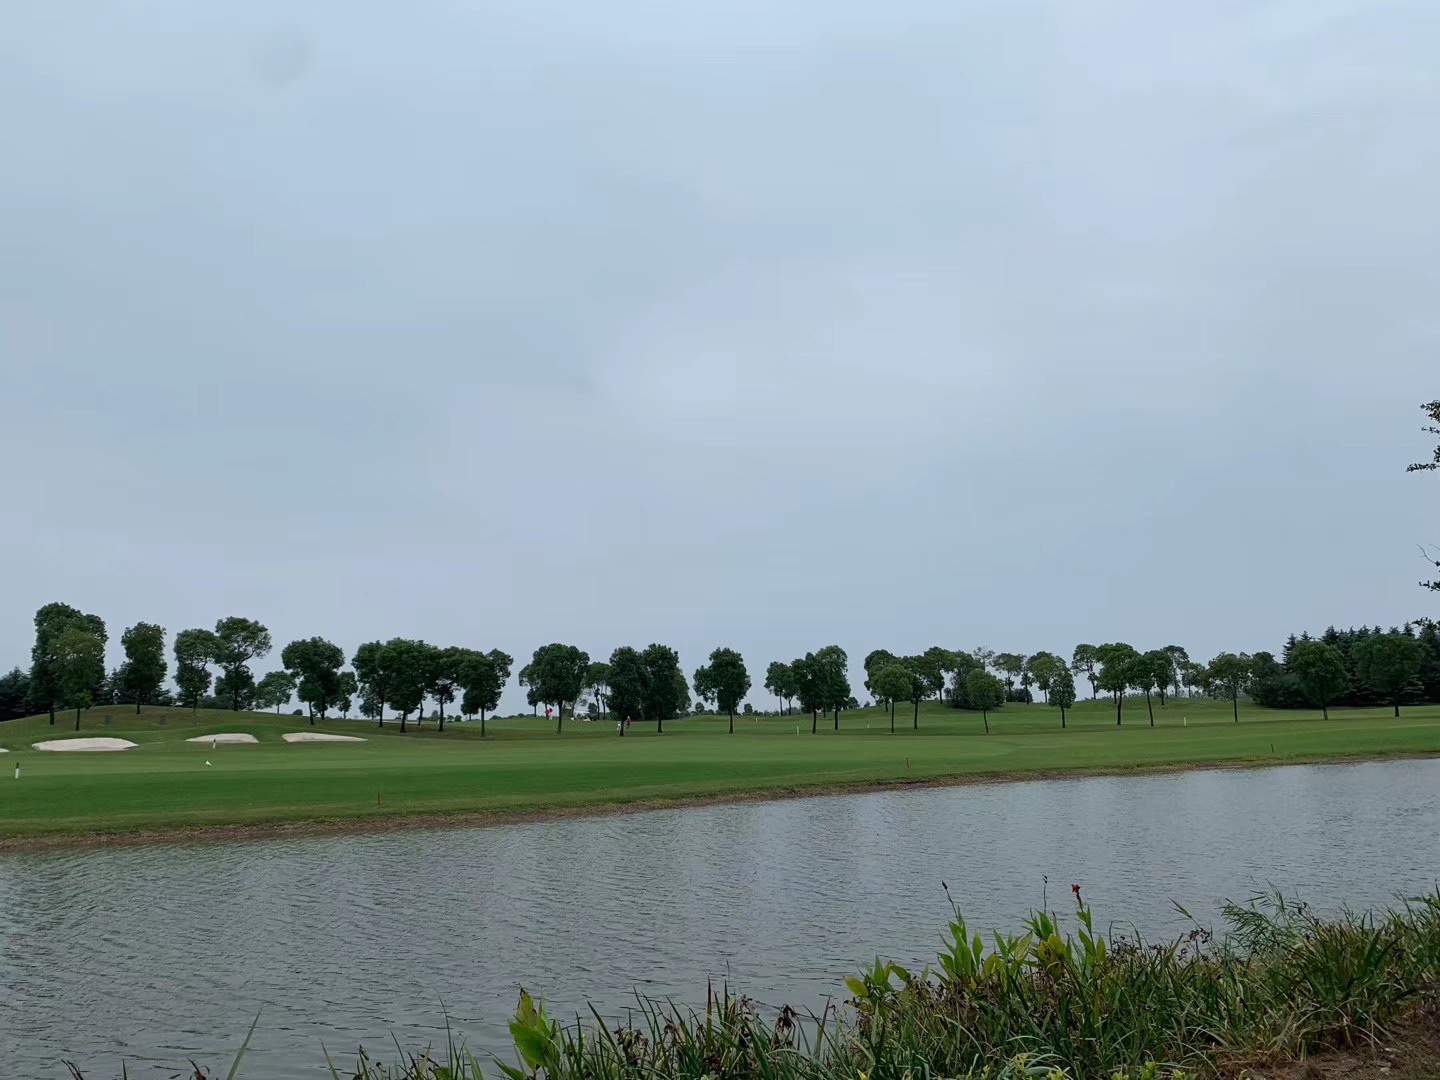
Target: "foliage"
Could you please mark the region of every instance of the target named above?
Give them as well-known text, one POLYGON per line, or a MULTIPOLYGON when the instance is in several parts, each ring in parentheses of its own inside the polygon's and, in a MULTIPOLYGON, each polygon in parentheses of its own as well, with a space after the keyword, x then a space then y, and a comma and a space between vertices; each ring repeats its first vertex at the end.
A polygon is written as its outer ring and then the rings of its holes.
POLYGON ((765 679, 764 688, 783 703, 784 710, 788 713, 791 701, 798 696, 798 687, 795 673, 791 664, 775 661, 768 665, 765 679))
POLYGON ((999 652, 993 658, 993 666, 1005 676, 1004 684, 1007 691, 1012 690, 1016 679, 1021 676, 1025 669, 1026 657, 1022 654, 1011 652, 999 652))
POLYGON ((694 678, 695 693, 702 699, 711 703, 718 709, 727 713, 730 723, 730 731, 733 732, 734 713, 750 690, 751 682, 742 657, 738 651, 728 648, 716 648, 710 655, 708 664, 697 669, 694 678))
POLYGON ((408 716, 413 712, 417 715, 417 724, 423 714, 423 702, 430 683, 431 646, 423 640, 396 638, 386 641, 378 657, 383 665, 390 706, 401 716, 401 732, 407 731, 408 716))
POLYGON ((39 709, 49 712, 52 724, 57 704, 67 703, 77 688, 65 685, 65 679, 78 677, 74 671, 63 672, 57 650, 60 639, 70 630, 77 630, 99 640, 102 650, 97 662, 93 657, 88 668, 89 684, 84 688, 87 701, 96 694, 106 677, 103 648, 108 639, 104 621, 98 616, 84 613, 65 603, 50 603, 39 608, 34 616, 35 638, 31 656, 30 689, 31 700, 39 709))
POLYGON ((1092 686, 1092 698, 1096 695, 1098 687, 1097 667, 1100 662, 1097 647, 1090 644, 1078 644, 1074 649, 1072 654, 1071 667, 1072 672, 1078 674, 1084 674, 1092 686))
POLYGON ((104 639, 77 619, 71 622, 54 642, 50 655, 57 697, 57 703, 76 710, 76 730, 79 730, 80 712, 91 705, 97 682, 104 680, 104 639))
POLYGON ((1006 696, 1006 688, 999 678, 982 668, 976 668, 966 674, 966 686, 969 708, 981 710, 985 730, 988 735, 988 712, 1004 703, 1006 696))
POLYGON ((274 708, 277 713, 290 702, 298 684, 296 678, 286 670, 268 672, 257 684, 254 697, 256 706, 263 709, 274 708))
POLYGON ((8 674, 0 676, 0 722, 16 719, 29 714, 31 680, 28 672, 15 666, 8 674))
POLYGON ((1424 657, 1420 643, 1412 635, 1396 632, 1371 635, 1357 650, 1357 674, 1393 705, 1397 716, 1403 696, 1419 678, 1424 657))
POLYGON ((203 629, 189 629, 176 634, 173 644, 176 667, 175 679, 181 695, 181 700, 195 709, 199 708, 201 700, 209 691, 212 679, 208 664, 213 661, 217 646, 214 633, 203 629))
POLYGON ((1116 725, 1121 725, 1124 696, 1126 691, 1132 684, 1136 663, 1141 658, 1136 649, 1125 643, 1108 643, 1095 648, 1095 658, 1101 666, 1094 684, 1112 694, 1116 707, 1116 725))
POLYGON ((498 708, 504 687, 508 681, 513 661, 511 656, 498 649, 493 649, 488 652, 467 652, 461 664, 460 683, 463 689, 462 712, 469 716, 480 715, 483 735, 486 714, 498 708))
POLYGON ((1338 649, 1324 642, 1311 640, 1298 645, 1291 651, 1290 660, 1291 667, 1306 695, 1314 704, 1320 705, 1328 719, 1328 704, 1349 688, 1350 678, 1338 649))
MULTIPOLYGON (((891 663, 875 672, 870 679, 871 692, 881 701, 896 702, 905 700, 913 696, 915 683, 919 681, 913 669, 909 665, 892 659, 891 663)), ((918 698, 914 723, 918 728, 918 698)), ((891 717, 891 731, 894 729, 893 711, 891 717)))
POLYGON ((320 637, 292 641, 282 649, 281 661, 285 669, 297 682, 296 695, 310 708, 312 724, 316 712, 323 721, 330 708, 334 707, 340 695, 340 670, 345 662, 345 656, 340 647, 320 637))
POLYGON ((555 707, 558 734, 562 730, 564 705, 577 701, 583 691, 590 661, 588 654, 574 645, 554 643, 537 648, 527 669, 526 680, 538 701, 555 707))
POLYGON ((257 621, 237 616, 219 619, 214 632, 214 650, 211 659, 219 666, 226 689, 220 696, 230 696, 233 710, 240 710, 246 691, 253 691, 254 680, 248 666, 251 661, 268 655, 272 646, 269 630, 257 621))
POLYGON ((1063 664, 1054 672, 1049 691, 1048 699, 1050 705, 1059 707, 1061 711, 1062 728, 1066 726, 1066 711, 1074 705, 1076 698, 1076 688, 1072 672, 1063 664))
POLYGON ((1246 654, 1239 654, 1224 652, 1213 658, 1207 666, 1207 674, 1208 682, 1215 691, 1222 696, 1230 698, 1234 711, 1234 718, 1238 722, 1238 697, 1247 690, 1252 671, 1252 658, 1246 654))
POLYGON ((127 698, 134 701, 137 713, 145 703, 155 700, 162 688, 168 667, 165 655, 165 629, 155 624, 140 622, 124 631, 121 640, 126 659, 122 672, 122 690, 127 698))
POLYGON ((1046 651, 1039 651, 1027 659, 1026 666, 1035 683, 1045 696, 1047 702, 1056 676, 1067 667, 1064 660, 1056 654, 1046 651))

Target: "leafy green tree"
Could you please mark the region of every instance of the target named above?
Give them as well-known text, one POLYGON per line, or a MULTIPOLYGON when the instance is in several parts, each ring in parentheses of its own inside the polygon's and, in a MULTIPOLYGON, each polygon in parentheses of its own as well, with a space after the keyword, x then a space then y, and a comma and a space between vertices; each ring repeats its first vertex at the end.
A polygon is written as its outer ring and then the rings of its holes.
POLYGON ((1338 649, 1322 641, 1311 640, 1296 644, 1290 653, 1289 663, 1307 697, 1322 708, 1322 716, 1328 720, 1328 704, 1346 691, 1350 684, 1350 678, 1338 649))
POLYGON ((261 678, 256 687, 255 704, 261 708, 274 708, 277 716, 283 706, 288 705, 298 685, 296 678, 287 671, 271 671, 261 678))
POLYGON ((1173 672, 1171 656, 1164 650, 1152 650, 1146 652, 1132 662, 1130 670, 1131 674, 1131 685, 1135 688, 1141 690, 1145 697, 1150 726, 1154 727, 1153 705, 1150 694, 1159 688, 1164 706, 1164 691, 1168 684, 1173 672))
POLYGON ((1177 645, 1168 645, 1163 650, 1171 660, 1171 680, 1176 698, 1180 696, 1185 665, 1190 663, 1188 652, 1185 648, 1177 645))
POLYGON ((369 717, 377 720, 378 726, 383 727, 385 705, 390 702, 389 695, 392 667, 386 644, 377 640, 365 643, 358 647, 352 659, 352 665, 362 697, 362 712, 369 717))
POLYGON ((423 704, 430 680, 431 646, 423 641, 396 637, 386 642, 381 655, 387 670, 386 684, 391 708, 400 714, 402 733, 407 731, 409 713, 423 714, 423 704))
POLYGON ((1205 666, 1188 659, 1182 662, 1180 673, 1180 679, 1186 690, 1187 696, 1193 696, 1197 690, 1203 690, 1205 683, 1205 666))
POLYGON ((457 693, 462 684, 464 667, 473 651, 454 646, 433 649, 429 657, 427 693, 436 702, 439 710, 438 728, 443 734, 445 719, 445 705, 454 701, 457 693))
POLYGON ((28 672, 16 666, 7 674, 0 677, 0 722, 22 718, 28 714, 31 680, 28 672))
POLYGON ((1036 684, 1045 696, 1047 704, 1056 673, 1066 668, 1064 660, 1056 654, 1046 651, 1040 651, 1031 656, 1027 662, 1027 667, 1036 684))
POLYGON ((1141 655, 1130 645, 1123 643, 1110 643, 1096 647, 1095 654, 1101 668, 1097 681, 1099 687, 1113 694, 1116 706, 1117 726, 1122 724, 1123 703, 1126 691, 1132 683, 1132 667, 1141 655))
POLYGON ((1394 707, 1394 716, 1399 717, 1402 697, 1419 676, 1423 660, 1423 653, 1420 643, 1409 634, 1393 632, 1373 634, 1358 646, 1357 659, 1359 677, 1383 696, 1394 707))
POLYGON ((1083 674, 1092 686, 1092 701, 1097 697, 1099 682, 1097 668, 1100 662, 1097 647, 1090 644, 1078 644, 1072 652, 1071 671, 1076 674, 1083 674))
POLYGON ((165 629, 155 624, 140 622, 124 631, 121 641, 127 659, 121 673, 124 694, 135 701, 137 715, 145 703, 153 701, 160 691, 167 674, 167 664, 165 656, 165 629))
POLYGON ((696 670, 694 677, 694 689, 699 697, 727 713, 730 733, 734 733, 734 714, 751 688, 751 681, 741 654, 733 648, 716 648, 710 655, 709 663, 696 670))
POLYGON ((1207 678, 1210 685, 1218 692, 1231 699, 1234 719, 1238 724, 1238 697, 1247 690, 1252 671, 1252 658, 1246 654, 1239 654, 1224 652, 1212 659, 1207 667, 1207 678))
POLYGON ((323 721, 329 709, 334 706, 340 695, 340 671, 345 663, 345 656, 340 647, 320 637, 292 641, 282 649, 281 661, 286 671, 297 680, 297 697, 308 706, 310 723, 314 726, 316 712, 323 721))
POLYGON ((1051 706, 1059 706, 1062 720, 1062 729, 1066 728, 1066 710, 1073 706, 1076 699, 1076 688, 1072 672, 1062 663, 1053 675, 1047 700, 1051 706))
POLYGON ((591 694, 595 702, 597 710, 602 718, 609 712, 607 706, 609 694, 609 665, 603 661, 594 661, 588 666, 584 689, 591 694))
POLYGON ((988 711, 1001 705, 1005 701, 1006 691, 1004 683, 994 675, 982 668, 970 671, 966 677, 966 687, 970 708, 981 710, 986 735, 990 733, 988 725, 988 711))
POLYGON ((1025 657, 1021 654, 1010 652, 1002 652, 996 654, 993 661, 995 668, 1005 676, 1004 686, 1007 694, 1013 691, 1015 680, 1022 675, 1025 665, 1025 657))
POLYGON ((777 661, 768 664, 764 688, 783 703, 783 715, 789 716, 791 700, 797 696, 797 685, 792 665, 777 661))
POLYGON ((203 629, 189 629, 176 634, 173 644, 173 650, 176 662, 175 680, 180 692, 181 701, 190 703, 193 711, 198 711, 202 699, 210 690, 212 678, 208 665, 214 660, 217 646, 214 633, 203 629))
POLYGON ((912 729, 918 731, 918 708, 921 701, 927 699, 937 693, 944 683, 944 675, 934 658, 927 654, 903 657, 899 662, 911 673, 911 682, 907 696, 912 703, 912 729))
POLYGON ((248 666, 250 662, 268 655, 272 647, 271 636, 267 628, 258 622, 247 618, 233 616, 218 620, 214 633, 215 649, 212 659, 220 667, 226 691, 220 696, 230 696, 233 711, 239 711, 246 691, 253 691, 254 680, 248 666))
POLYGON ((851 689, 848 679, 848 659, 844 650, 837 645, 828 645, 815 652, 818 677, 821 683, 820 692, 821 709, 834 709, 834 730, 838 731, 840 710, 846 706, 851 696, 851 689))
POLYGON ((789 666, 792 672, 794 692, 800 703, 802 710, 812 712, 812 735, 818 732, 818 713, 821 708, 827 707, 829 699, 821 663, 817 658, 815 653, 807 653, 805 657, 794 660, 789 666))
MULTIPOLYGON (((871 676, 868 684, 872 694, 881 699, 892 703, 890 714, 890 732, 894 735, 895 723, 893 703, 911 696, 916 679, 915 672, 906 664, 896 660, 888 665, 875 671, 871 676)), ((918 728, 918 703, 915 723, 918 728)))
MULTIPOLYGON (((528 681, 538 701, 554 705, 556 709, 557 735, 561 733, 565 704, 577 702, 583 690, 590 660, 589 655, 576 646, 552 642, 535 650, 531 663, 528 667, 528 681)), ((668 697, 673 697, 673 686, 668 692, 668 697)))
POLYGON ((52 656, 61 701, 68 707, 75 709, 75 730, 80 731, 81 712, 91 705, 96 684, 104 679, 104 639, 76 619, 54 642, 52 656))
POLYGON ((341 713, 344 718, 348 719, 348 714, 353 705, 354 699, 358 691, 358 681, 353 671, 346 670, 341 672, 338 679, 337 692, 334 704, 335 709, 341 713))
POLYGON ((955 651, 938 646, 931 646, 922 654, 931 671, 935 672, 938 677, 933 683, 935 695, 943 701, 945 691, 947 675, 954 675, 957 670, 957 657, 955 651))
POLYGON ((898 662, 898 658, 887 650, 881 649, 876 649, 867 654, 863 663, 865 674, 864 687, 878 702, 887 706, 888 711, 893 712, 893 700, 884 698, 875 688, 874 683, 875 678, 881 670, 898 662))
POLYGON ((250 711, 255 703, 256 680, 247 665, 239 669, 232 674, 222 674, 216 679, 215 690, 219 708, 229 708, 235 711, 250 711))
POLYGON ((628 722, 643 715, 649 675, 644 659, 639 650, 629 646, 622 646, 613 651, 609 660, 609 703, 612 714, 618 718, 618 733, 623 737, 628 722))
POLYGON ((90 671, 91 680, 86 697, 93 698, 106 678, 103 650, 108 638, 104 621, 99 616, 83 613, 67 604, 52 603, 40 607, 34 616, 35 636, 30 674, 32 701, 49 714, 51 725, 55 723, 56 708, 70 691, 64 687, 57 650, 59 640, 68 630, 75 629, 97 637, 101 644, 101 659, 90 671))
POLYGON ((687 713, 689 705, 689 690, 675 650, 669 646, 653 643, 644 649, 641 655, 645 668, 644 691, 641 716, 644 720, 656 722, 658 734, 663 734, 663 721, 687 713))
POLYGON ((480 714, 482 739, 486 734, 486 712, 492 712, 498 707, 513 664, 513 658, 499 649, 493 649, 486 653, 476 653, 462 664, 462 684, 464 688, 463 711, 470 715, 480 714))

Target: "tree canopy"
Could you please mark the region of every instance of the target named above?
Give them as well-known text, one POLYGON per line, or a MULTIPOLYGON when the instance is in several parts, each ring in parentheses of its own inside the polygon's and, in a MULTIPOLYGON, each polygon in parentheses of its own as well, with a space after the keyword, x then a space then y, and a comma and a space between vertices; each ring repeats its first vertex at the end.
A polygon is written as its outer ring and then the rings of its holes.
POLYGON ((695 671, 694 682, 695 693, 702 699, 710 702, 728 715, 730 733, 734 732, 734 713, 750 690, 751 682, 742 657, 738 651, 730 648, 716 648, 710 655, 708 663, 695 671))
POLYGON ((527 667, 527 680, 538 701, 555 707, 557 735, 562 731, 564 707, 577 701, 584 688, 590 660, 589 655, 574 645, 551 643, 535 650, 531 662, 527 667))
POLYGON ((160 694, 166 677, 168 666, 165 656, 165 629, 153 623, 140 622, 124 631, 121 640, 126 659, 122 672, 123 693, 135 703, 137 715, 145 703, 152 701, 160 694))
POLYGON ((1310 700, 1321 707, 1323 715, 1328 719, 1328 704, 1350 687, 1350 679, 1339 650, 1317 639, 1297 644, 1291 652, 1290 664, 1302 688, 1310 700))

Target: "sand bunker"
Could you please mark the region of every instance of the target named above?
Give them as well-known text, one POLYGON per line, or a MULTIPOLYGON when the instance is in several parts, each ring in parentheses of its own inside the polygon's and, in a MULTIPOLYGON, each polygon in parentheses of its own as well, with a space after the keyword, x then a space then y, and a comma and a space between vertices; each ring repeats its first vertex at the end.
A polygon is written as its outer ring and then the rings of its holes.
POLYGON ((253 744, 259 742, 254 735, 247 733, 219 733, 211 735, 188 738, 186 742, 201 744, 253 744))
POLYGON ((293 732, 283 734, 282 738, 287 742, 359 742, 366 741, 366 738, 317 732, 293 732))
POLYGON ((128 740, 117 738, 93 737, 91 738, 74 738, 43 741, 32 744, 35 749, 45 751, 116 751, 127 750, 138 745, 128 740))

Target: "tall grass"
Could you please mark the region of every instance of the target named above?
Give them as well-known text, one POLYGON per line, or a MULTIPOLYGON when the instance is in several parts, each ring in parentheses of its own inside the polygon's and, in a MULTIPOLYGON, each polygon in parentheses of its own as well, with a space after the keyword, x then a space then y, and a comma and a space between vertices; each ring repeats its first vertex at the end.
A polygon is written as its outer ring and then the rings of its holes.
POLYGON ((923 1080, 944 1077, 960 1080, 1170 1080, 1235 1075, 1243 1068, 1298 1060, 1330 1047, 1372 1044, 1420 1008, 1436 1008, 1440 963, 1440 893, 1415 898, 1381 913, 1344 912, 1326 920, 1277 893, 1225 908, 1226 931, 1217 938, 1200 926, 1166 943, 1102 935, 1076 887, 1069 927, 1052 912, 1033 912, 1016 934, 993 934, 988 944, 955 909, 934 965, 914 973, 882 960, 846 981, 849 1000, 816 1016, 761 1009, 746 997, 712 990, 702 1011, 642 999, 627 1021, 616 1025, 592 1011, 591 1022, 562 1025, 524 991, 510 1027, 517 1063, 485 1062, 450 1036, 443 1052, 405 1055, 386 1065, 363 1053, 351 1069, 331 1068, 332 1080, 479 1080, 484 1071, 494 1080, 923 1080))

